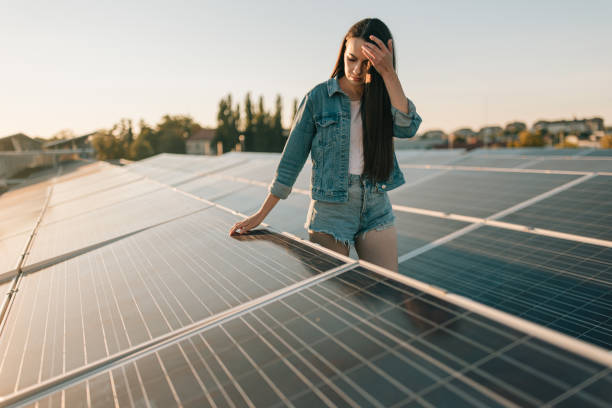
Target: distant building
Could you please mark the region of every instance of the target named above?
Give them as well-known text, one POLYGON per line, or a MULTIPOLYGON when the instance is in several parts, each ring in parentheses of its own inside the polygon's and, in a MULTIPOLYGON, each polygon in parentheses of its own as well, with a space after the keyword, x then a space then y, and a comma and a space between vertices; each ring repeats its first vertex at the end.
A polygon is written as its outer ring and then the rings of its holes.
POLYGON ((478 138, 484 141, 491 142, 500 139, 503 134, 503 129, 498 126, 487 126, 489 127, 484 127, 479 130, 478 134, 478 138))
POLYGON ((206 155, 214 155, 213 144, 213 140, 216 134, 216 129, 202 128, 191 136, 186 142, 186 150, 187 154, 206 155))
POLYGON ((447 134, 444 131, 440 130, 428 130, 419 136, 423 139, 436 139, 443 140, 447 138, 447 134))
POLYGON ((93 148, 91 142, 92 138, 97 133, 93 132, 80 136, 73 137, 68 139, 64 139, 52 141, 44 143, 43 148, 46 150, 62 150, 66 149, 71 150, 83 149, 92 150, 93 148))
POLYGON ((42 142, 31 138, 24 134, 20 133, 17 134, 0 138, 0 151, 8 151, 19 152, 37 150, 42 150, 42 142))
POLYGON ((592 118, 591 119, 550 121, 539 121, 534 124, 532 128, 532 131, 542 130, 552 134, 561 134, 559 133, 578 135, 576 136, 585 135, 589 135, 597 131, 604 131, 604 123, 602 118, 592 118))

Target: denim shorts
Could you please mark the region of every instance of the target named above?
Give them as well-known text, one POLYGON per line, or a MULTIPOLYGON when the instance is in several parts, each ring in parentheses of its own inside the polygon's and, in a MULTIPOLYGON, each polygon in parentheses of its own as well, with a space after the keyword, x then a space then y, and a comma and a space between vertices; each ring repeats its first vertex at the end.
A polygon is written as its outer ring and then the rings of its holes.
POLYGON ((338 241, 348 245, 354 245, 356 238, 360 236, 364 237, 366 232, 374 229, 382 230, 393 226, 395 218, 387 192, 378 190, 375 185, 362 176, 350 174, 349 179, 348 202, 335 203, 311 200, 305 227, 309 232, 320 232, 330 234, 338 241))

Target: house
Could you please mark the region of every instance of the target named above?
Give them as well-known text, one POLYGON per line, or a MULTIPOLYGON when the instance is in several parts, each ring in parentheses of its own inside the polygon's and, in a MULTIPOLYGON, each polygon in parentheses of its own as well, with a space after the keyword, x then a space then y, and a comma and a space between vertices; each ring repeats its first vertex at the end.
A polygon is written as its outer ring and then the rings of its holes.
POLYGON ((211 155, 215 154, 213 147, 213 140, 216 134, 216 129, 202 128, 193 134, 186 142, 186 153, 189 154, 207 155, 211 155))
POLYGON ((79 149, 90 150, 93 152, 93 148, 91 142, 92 138, 97 133, 93 132, 87 134, 66 139, 54 140, 55 141, 46 142, 43 146, 44 150, 75 150, 79 149))
POLYGON ((17 152, 37 150, 42 150, 42 142, 31 138, 21 133, 17 134, 0 138, 0 151, 10 151, 17 152))
POLYGON ((561 133, 566 134, 571 134, 579 136, 584 135, 589 135, 595 132, 604 130, 604 126, 603 119, 595 117, 597 118, 577 120, 578 119, 570 120, 548 121, 539 121, 534 124, 531 131, 543 130, 551 134, 557 134, 561 133))

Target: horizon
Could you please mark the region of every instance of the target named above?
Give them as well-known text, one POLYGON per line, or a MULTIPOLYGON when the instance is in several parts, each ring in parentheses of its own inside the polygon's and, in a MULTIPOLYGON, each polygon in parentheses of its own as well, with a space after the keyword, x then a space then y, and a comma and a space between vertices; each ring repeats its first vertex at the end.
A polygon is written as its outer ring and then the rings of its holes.
POLYGON ((319 8, 301 4, 289 7, 278 1, 264 2, 253 9, 241 1, 228 4, 186 2, 177 8, 169 4, 136 2, 125 5, 85 4, 62 1, 51 4, 5 4, 0 19, 0 55, 5 62, 0 67, 0 135, 24 134, 47 139, 62 130, 71 129, 76 136, 111 127, 122 118, 132 119, 136 126, 141 118, 154 127, 166 115, 188 115, 204 127, 216 127, 218 101, 229 93, 242 106, 247 91, 255 101, 262 94, 266 109, 272 108, 276 93, 283 99, 283 127, 290 127, 293 98, 300 100, 308 90, 329 77, 342 37, 353 23, 366 16, 379 16, 389 27, 395 38, 398 72, 405 93, 414 103, 423 120, 420 131, 441 130, 448 133, 466 126, 474 130, 521 121, 529 126, 541 119, 547 121, 600 118, 609 126, 612 121, 612 83, 609 79, 612 56, 600 50, 609 49, 612 29, 606 22, 612 17, 612 2, 592 0, 585 4, 545 1, 534 5, 525 1, 494 5, 481 0, 461 5, 443 1, 428 4, 354 1, 325 5, 326 13, 318 13, 319 8))

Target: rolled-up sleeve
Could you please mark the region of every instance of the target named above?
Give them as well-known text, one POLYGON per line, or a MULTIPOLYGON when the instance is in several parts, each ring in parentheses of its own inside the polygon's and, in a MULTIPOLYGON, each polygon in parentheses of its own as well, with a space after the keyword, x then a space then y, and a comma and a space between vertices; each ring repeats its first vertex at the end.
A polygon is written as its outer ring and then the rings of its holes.
POLYGON ((394 136, 400 138, 410 138, 415 135, 422 121, 421 117, 417 112, 414 103, 407 97, 409 113, 405 113, 392 106, 391 107, 393 123, 394 136))
POLYGON ((297 177, 302 169, 311 149, 313 134, 314 136, 314 123, 312 111, 312 102, 309 95, 306 95, 301 102, 296 113, 288 139, 286 143, 276 170, 275 177, 269 187, 269 192, 282 199, 287 198, 291 191, 297 177))

